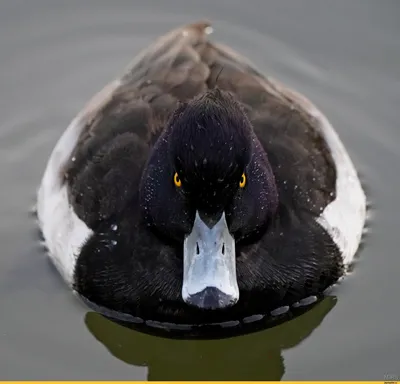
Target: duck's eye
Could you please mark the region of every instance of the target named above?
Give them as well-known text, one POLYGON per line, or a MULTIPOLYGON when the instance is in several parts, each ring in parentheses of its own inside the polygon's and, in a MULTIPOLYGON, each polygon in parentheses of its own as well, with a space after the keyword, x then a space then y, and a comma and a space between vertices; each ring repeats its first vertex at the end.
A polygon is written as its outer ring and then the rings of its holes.
POLYGON ((243 173, 240 180, 239 185, 241 188, 245 188, 244 187, 246 184, 246 177, 245 173, 243 173))
POLYGON ((174 177, 174 183, 176 187, 181 187, 182 183, 181 178, 180 180, 179 176, 177 172, 175 172, 174 177))

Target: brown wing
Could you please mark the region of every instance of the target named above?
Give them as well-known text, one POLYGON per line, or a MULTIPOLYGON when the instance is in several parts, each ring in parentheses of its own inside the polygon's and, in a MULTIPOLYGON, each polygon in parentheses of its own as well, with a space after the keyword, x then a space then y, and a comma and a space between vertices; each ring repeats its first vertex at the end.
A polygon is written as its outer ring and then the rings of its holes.
POLYGON ((207 80, 210 74, 210 68, 204 60, 202 54, 207 48, 207 32, 210 24, 204 23, 195 23, 176 29, 161 37, 138 55, 119 78, 109 84, 91 100, 80 114, 84 127, 75 153, 82 151, 82 146, 93 137, 122 133, 127 131, 136 133, 141 139, 146 141, 149 137, 149 133, 156 133, 176 107, 178 102, 190 99, 207 89, 207 80), (126 122, 131 120, 136 121, 135 127, 126 122))

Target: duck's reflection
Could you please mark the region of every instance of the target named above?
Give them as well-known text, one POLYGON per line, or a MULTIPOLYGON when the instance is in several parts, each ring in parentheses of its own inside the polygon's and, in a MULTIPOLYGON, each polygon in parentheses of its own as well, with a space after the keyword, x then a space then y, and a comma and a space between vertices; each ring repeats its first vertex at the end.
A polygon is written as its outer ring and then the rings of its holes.
POLYGON ((337 299, 333 297, 326 297, 313 308, 298 317, 273 328, 251 334, 219 340, 177 340, 153 336, 132 330, 117 324, 94 312, 87 313, 85 322, 90 332, 117 358, 129 364, 148 367, 148 380, 280 380, 285 372, 282 351, 294 347, 311 334, 335 305, 337 299))

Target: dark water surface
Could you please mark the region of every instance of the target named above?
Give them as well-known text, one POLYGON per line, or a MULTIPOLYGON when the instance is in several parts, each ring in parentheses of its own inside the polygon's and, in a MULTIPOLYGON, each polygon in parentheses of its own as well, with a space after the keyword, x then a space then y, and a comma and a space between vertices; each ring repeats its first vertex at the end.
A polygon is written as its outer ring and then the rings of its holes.
POLYGON ((231 1, 225 0, 115 1, 0 0, 0 245, 0 379, 7 379, 306 379, 366 379, 383 380, 386 374, 400 375, 399 286, 400 190, 400 2, 393 0, 319 0, 231 1), (27 211, 32 202, 49 154, 63 130, 87 100, 125 67, 134 55, 159 35, 182 23, 191 22, 205 17, 214 22, 214 38, 231 45, 256 63, 259 68, 303 92, 321 107, 338 131, 366 184, 373 211, 369 234, 352 275, 316 307, 299 318, 272 329, 242 337, 213 341, 180 341, 148 336, 122 328, 87 310, 67 289, 37 244, 35 226, 27 211))

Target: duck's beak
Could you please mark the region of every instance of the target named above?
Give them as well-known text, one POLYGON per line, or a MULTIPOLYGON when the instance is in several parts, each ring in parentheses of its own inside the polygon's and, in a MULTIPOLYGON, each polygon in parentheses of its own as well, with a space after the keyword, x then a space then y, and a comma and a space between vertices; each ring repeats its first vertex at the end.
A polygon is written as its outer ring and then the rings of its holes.
POLYGON ((221 309, 235 304, 239 298, 239 292, 236 275, 235 241, 229 231, 225 217, 223 212, 220 218, 210 224, 207 219, 208 226, 205 221, 204 222, 197 211, 194 223, 191 233, 186 238, 184 243, 182 299, 187 303, 194 306, 205 309, 221 309))

